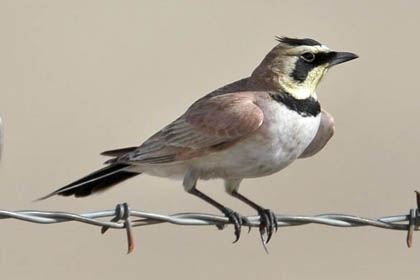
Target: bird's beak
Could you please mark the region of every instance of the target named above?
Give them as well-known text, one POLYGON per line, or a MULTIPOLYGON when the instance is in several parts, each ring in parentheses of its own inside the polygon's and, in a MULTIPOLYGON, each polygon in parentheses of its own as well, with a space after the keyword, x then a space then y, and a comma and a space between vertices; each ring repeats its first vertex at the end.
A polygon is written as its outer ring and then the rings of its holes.
POLYGON ((343 63, 354 59, 358 58, 358 55, 348 52, 333 52, 333 55, 328 63, 330 67, 335 65, 343 63))

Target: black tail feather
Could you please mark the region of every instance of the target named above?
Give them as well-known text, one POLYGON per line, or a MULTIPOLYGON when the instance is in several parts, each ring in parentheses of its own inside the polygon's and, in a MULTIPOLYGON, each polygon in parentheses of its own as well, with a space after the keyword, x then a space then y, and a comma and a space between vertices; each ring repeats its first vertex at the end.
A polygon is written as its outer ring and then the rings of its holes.
POLYGON ((126 147, 128 148, 124 148, 118 149, 105 151, 101 153, 101 155, 115 157, 121 156, 121 155, 132 152, 138 148, 139 147, 126 147))
POLYGON ((113 164, 115 165, 110 165, 94 172, 80 179, 57 190, 37 200, 42 200, 50 197, 56 195, 69 196, 73 195, 76 197, 84 197, 96 192, 103 191, 113 186, 114 185, 133 177, 141 173, 135 173, 122 170, 129 165, 121 164, 113 164))

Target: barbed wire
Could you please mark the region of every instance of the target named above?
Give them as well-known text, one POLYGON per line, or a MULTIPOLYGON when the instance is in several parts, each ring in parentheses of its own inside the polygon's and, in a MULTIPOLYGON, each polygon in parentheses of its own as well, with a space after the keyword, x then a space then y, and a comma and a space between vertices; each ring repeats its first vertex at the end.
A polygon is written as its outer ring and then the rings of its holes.
MULTIPOLYGON (((135 210, 131 210, 127 203, 117 204, 114 210, 99 211, 81 214, 55 211, 22 210, 16 211, 0 210, 0 219, 15 219, 23 221, 41 224, 53 224, 74 221, 101 227, 101 233, 105 233, 109 228, 118 229, 125 229, 127 233, 128 247, 128 253, 132 252, 134 248, 134 240, 132 234, 132 228, 135 227, 167 223, 178 225, 191 226, 216 226, 220 229, 231 223, 227 217, 216 215, 201 213, 181 213, 169 215, 158 214, 135 210), (112 217, 109 222, 102 219, 112 217), (132 220, 133 217, 140 219, 132 220)), ((369 226, 387 229, 407 231, 407 246, 412 248, 413 240, 413 232, 420 230, 420 192, 416 191, 417 209, 411 209, 407 215, 388 216, 379 218, 365 218, 353 215, 339 214, 324 214, 313 216, 291 215, 276 215, 278 227, 297 226, 312 224, 318 224, 339 227, 352 227, 369 226)), ((258 227, 260 223, 260 216, 249 216, 247 226, 252 227, 258 227)))

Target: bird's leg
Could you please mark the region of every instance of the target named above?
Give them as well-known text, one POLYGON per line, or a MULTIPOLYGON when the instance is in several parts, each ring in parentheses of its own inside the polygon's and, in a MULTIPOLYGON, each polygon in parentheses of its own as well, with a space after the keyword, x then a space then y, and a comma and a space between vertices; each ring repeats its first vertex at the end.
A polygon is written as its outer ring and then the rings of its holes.
POLYGON ((218 209, 228 218, 229 218, 229 221, 233 223, 235 230, 235 236, 236 238, 233 243, 237 242, 239 240, 241 232, 241 227, 245 222, 242 216, 240 215, 236 212, 224 206, 208 196, 203 193, 194 187, 190 190, 188 192, 200 198, 214 206, 218 209))
POLYGON ((241 232, 241 228, 242 224, 247 224, 247 220, 236 212, 226 207, 208 196, 200 191, 196 188, 196 184, 198 176, 192 172, 187 172, 184 178, 184 187, 187 192, 200 198, 212 205, 221 211, 229 220, 234 225, 235 231, 235 239, 233 243, 237 242, 239 240, 241 232))
POLYGON ((273 232, 278 230, 277 218, 274 212, 269 209, 264 208, 252 201, 247 198, 238 192, 239 186, 242 180, 243 179, 230 179, 225 181, 225 188, 227 192, 234 197, 235 197, 242 201, 253 208, 257 211, 260 217, 260 222, 259 229, 264 246, 269 242, 272 236, 273 232), (267 234, 267 239, 263 239, 266 232, 267 234))
POLYGON ((242 201, 253 208, 257 211, 260 217, 260 224, 259 229, 262 239, 265 244, 269 242, 271 238, 274 231, 274 229, 277 233, 278 228, 277 219, 275 214, 272 210, 264 208, 252 201, 247 198, 235 190, 233 190, 230 194, 235 197, 242 201), (266 232, 267 234, 267 238, 265 241, 263 237, 266 232))

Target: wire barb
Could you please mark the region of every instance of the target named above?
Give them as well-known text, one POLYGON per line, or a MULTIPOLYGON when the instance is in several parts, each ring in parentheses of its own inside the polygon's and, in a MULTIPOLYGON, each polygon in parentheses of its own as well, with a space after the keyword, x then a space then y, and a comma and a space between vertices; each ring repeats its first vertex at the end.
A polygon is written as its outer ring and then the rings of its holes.
MULTIPOLYGON (((131 211, 127 203, 117 204, 116 209, 81 214, 53 211, 24 210, 14 211, 0 210, 0 219, 16 219, 28 222, 43 224, 50 224, 74 221, 101 227, 101 233, 104 234, 109 228, 126 230, 128 245, 128 254, 134 250, 134 240, 131 228, 135 227, 165 223, 189 226, 203 226, 210 225, 222 229, 231 222, 224 216, 200 213, 181 213, 169 215, 165 215, 134 210, 131 211), (105 221, 102 219, 112 217, 111 221, 105 221), (140 219, 132 220, 133 217, 140 219)), ((276 222, 278 227, 298 226, 312 223, 330 226, 341 227, 352 227, 369 226, 387 229, 407 231, 407 236, 406 241, 409 248, 413 246, 413 233, 420 230, 420 192, 416 192, 417 209, 411 209, 408 215, 389 216, 380 218, 365 218, 351 215, 341 214, 323 214, 315 216, 287 215, 275 215, 276 222)), ((248 227, 260 227, 260 216, 248 216, 246 217, 248 227)))
MULTIPOLYGON (((134 239, 132 233, 131 220, 129 219, 130 215, 130 209, 127 203, 123 203, 121 204, 117 204, 116 208, 115 209, 115 217, 113 217, 110 221, 116 223, 121 220, 124 220, 124 228, 126 229, 128 245, 128 250, 127 254, 130 254, 134 249, 134 239)), ((111 227, 109 226, 102 226, 101 231, 102 234, 106 233, 106 231, 111 227)))
POLYGON ((413 243, 413 232, 419 228, 420 222, 420 192, 416 191, 415 190, 416 195, 417 209, 410 209, 409 222, 407 234, 407 245, 410 249, 411 248, 413 243))

